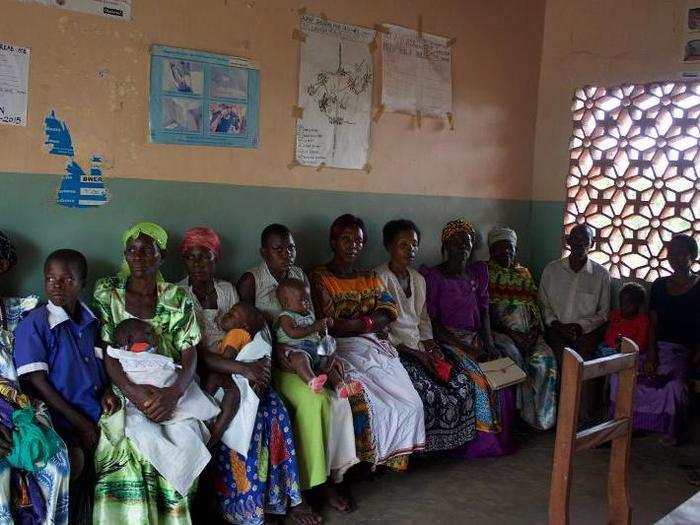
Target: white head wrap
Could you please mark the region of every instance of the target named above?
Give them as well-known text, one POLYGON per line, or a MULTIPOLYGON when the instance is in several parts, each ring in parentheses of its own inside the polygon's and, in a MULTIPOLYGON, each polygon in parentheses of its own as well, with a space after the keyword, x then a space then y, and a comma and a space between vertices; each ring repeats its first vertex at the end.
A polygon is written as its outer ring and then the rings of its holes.
POLYGON ((517 236, 516 232, 512 229, 505 227, 495 227, 489 232, 487 240, 489 248, 490 247, 497 242, 505 240, 511 242, 514 247, 517 247, 517 236))

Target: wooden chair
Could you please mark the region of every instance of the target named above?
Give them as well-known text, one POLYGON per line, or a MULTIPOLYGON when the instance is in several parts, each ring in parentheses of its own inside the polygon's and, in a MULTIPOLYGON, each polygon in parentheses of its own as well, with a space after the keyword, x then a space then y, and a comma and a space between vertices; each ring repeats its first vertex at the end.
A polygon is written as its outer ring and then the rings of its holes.
POLYGON ((561 388, 549 503, 549 525, 565 525, 569 523, 569 506, 572 472, 572 457, 574 453, 595 447, 608 441, 612 441, 607 488, 607 524, 630 524, 631 508, 628 486, 628 468, 633 416, 633 396, 636 382, 638 346, 632 341, 623 337, 619 354, 586 362, 574 351, 568 348, 564 351, 561 379, 561 388), (618 372, 618 380, 614 419, 584 430, 577 432, 582 382, 618 372))

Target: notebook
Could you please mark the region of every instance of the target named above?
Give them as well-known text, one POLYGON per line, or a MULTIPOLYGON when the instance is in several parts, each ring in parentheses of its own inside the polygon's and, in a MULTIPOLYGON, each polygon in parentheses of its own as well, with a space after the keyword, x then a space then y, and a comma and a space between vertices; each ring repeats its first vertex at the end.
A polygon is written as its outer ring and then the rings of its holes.
POLYGON ((525 373, 510 357, 505 357, 479 364, 492 390, 499 390, 522 382, 527 378, 525 373))

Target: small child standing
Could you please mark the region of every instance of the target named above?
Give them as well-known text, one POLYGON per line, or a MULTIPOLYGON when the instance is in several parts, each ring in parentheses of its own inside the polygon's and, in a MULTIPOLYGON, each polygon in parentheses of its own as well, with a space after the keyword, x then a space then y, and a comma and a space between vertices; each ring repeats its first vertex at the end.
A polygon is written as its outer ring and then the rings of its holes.
POLYGON ((332 327, 333 320, 329 318, 316 320, 311 307, 310 291, 305 282, 298 279, 286 279, 278 285, 276 293, 283 310, 278 316, 276 324, 276 342, 286 347, 285 354, 297 375, 316 393, 320 392, 327 381, 334 387, 339 397, 346 398, 358 391, 360 386, 352 382, 346 383, 341 369, 334 369, 323 372, 326 364, 328 351, 324 350, 322 338, 327 336, 328 329, 332 327))
POLYGON ((643 287, 636 283, 627 283, 621 290, 619 294, 619 308, 614 310, 610 314, 609 324, 605 334, 604 341, 600 345, 597 352, 598 357, 608 356, 619 352, 619 337, 625 337, 630 339, 638 345, 640 354, 644 354, 648 348, 650 319, 642 310, 646 297, 646 293, 643 287))

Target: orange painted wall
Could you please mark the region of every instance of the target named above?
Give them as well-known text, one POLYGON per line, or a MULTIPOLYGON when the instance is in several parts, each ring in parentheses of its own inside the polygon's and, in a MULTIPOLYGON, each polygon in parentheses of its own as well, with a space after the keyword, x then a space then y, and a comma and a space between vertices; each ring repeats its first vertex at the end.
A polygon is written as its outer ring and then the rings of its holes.
POLYGON ((133 0, 133 21, 127 23, 11 0, 0 0, 0 40, 31 47, 29 126, 25 128, 0 127, 0 172, 31 173, 56 173, 56 162, 41 151, 43 116, 54 107, 69 124, 82 155, 100 151, 112 167, 104 174, 116 177, 386 193, 529 199, 545 0, 316 0, 305 5, 312 12, 324 12, 329 18, 369 26, 381 21, 415 27, 421 13, 426 31, 457 38, 453 56, 455 132, 445 129, 445 123, 424 120, 423 129, 417 130, 408 116, 385 114, 372 131, 371 175, 360 171, 286 169, 293 152, 293 121, 289 112, 297 97, 298 45, 289 38, 297 23, 296 0, 133 0), (149 50, 154 43, 250 57, 261 64, 261 144, 258 150, 152 145, 147 141, 149 50))
POLYGON ((572 130, 571 102, 575 89, 587 85, 611 86, 629 82, 650 82, 659 80, 678 79, 681 71, 691 71, 699 67, 681 63, 684 13, 689 3, 685 0, 615 0, 578 2, 570 0, 547 0, 540 79, 536 138, 533 175, 533 200, 538 201, 563 201, 565 195, 564 184, 569 164, 568 143, 572 130))

